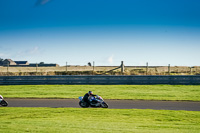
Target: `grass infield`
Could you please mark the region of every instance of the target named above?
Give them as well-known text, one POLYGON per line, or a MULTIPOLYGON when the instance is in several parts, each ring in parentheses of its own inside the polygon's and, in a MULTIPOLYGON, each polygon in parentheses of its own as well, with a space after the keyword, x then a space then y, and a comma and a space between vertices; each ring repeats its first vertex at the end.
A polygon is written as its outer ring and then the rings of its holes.
POLYGON ((150 110, 128 109, 108 109, 96 108, 98 109, 90 108, 85 109, 81 108, 13 108, 9 107, 5 108, 0 106, 0 122, 1 120, 0 129, 2 133, 20 132, 18 133, 27 132, 35 132, 43 133, 51 132, 58 133, 62 133, 70 132, 68 133, 77 132, 85 132, 92 131, 90 132, 117 133, 138 132, 143 133, 180 133, 199 133, 200 129, 200 112, 196 111, 180 111, 158 110, 150 110))
POLYGON ((101 96, 105 99, 127 99, 154 100, 181 100, 196 101, 200 101, 200 86, 198 85, 192 86, 194 85, 16 85, 10 86, 0 86, 0 94, 4 96, 6 98, 78 98, 79 96, 83 96, 84 94, 90 90, 92 90, 94 94, 97 94, 101 96))

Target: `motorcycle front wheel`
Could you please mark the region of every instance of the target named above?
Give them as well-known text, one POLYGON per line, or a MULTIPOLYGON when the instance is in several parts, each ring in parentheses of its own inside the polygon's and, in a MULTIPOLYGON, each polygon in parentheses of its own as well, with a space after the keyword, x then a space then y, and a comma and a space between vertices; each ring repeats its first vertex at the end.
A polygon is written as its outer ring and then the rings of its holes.
POLYGON ((104 102, 101 104, 102 109, 103 108, 108 108, 108 104, 104 102))
POLYGON ((8 103, 4 100, 2 100, 0 104, 3 106, 8 106, 8 103))

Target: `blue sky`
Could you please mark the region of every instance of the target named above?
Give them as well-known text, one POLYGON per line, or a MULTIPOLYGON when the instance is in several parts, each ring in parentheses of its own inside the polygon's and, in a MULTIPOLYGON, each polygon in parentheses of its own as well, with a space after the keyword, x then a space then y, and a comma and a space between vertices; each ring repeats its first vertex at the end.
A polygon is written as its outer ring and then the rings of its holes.
POLYGON ((95 65, 120 65, 120 61, 124 61, 126 65, 145 65, 147 61, 151 65, 166 65, 170 64, 175 66, 193 66, 200 65, 200 13, 200 0, 122 0, 37 0, 22 0, 18 1, 14 0, 0 0, 0 58, 4 59, 9 58, 15 60, 26 60, 32 63, 40 62, 51 63, 57 63, 64 66, 66 62, 72 65, 85 65, 89 62, 95 61, 95 65))

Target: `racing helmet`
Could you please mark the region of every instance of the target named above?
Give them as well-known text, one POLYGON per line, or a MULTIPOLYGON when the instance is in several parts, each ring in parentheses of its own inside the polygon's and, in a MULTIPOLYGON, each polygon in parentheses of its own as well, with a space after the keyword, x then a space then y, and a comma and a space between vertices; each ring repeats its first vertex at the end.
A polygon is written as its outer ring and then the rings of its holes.
POLYGON ((90 95, 94 93, 91 91, 88 92, 89 96, 90 95))

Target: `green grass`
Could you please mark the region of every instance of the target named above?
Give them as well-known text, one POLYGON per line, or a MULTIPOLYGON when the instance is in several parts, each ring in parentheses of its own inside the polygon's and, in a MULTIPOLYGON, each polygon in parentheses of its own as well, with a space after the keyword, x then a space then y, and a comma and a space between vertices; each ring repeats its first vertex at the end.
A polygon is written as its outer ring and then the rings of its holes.
POLYGON ((196 111, 180 111, 158 110, 149 110, 127 109, 94 109, 90 108, 86 109, 80 108, 13 108, 10 107, 6 108, 0 108, 0 122, 1 120, 0 129, 1 133, 11 133, 16 132, 20 133, 25 132, 36 132, 41 133, 45 132, 62 133, 70 132, 68 133, 77 132, 103 132, 107 133, 111 132, 116 133, 139 132, 144 133, 173 133, 200 133, 200 112, 196 111))
POLYGON ((181 100, 200 101, 200 86, 198 85, 193 86, 191 85, 19 85, 17 86, 0 86, 0 94, 4 96, 6 98, 78 98, 79 96, 83 96, 84 94, 90 90, 106 99, 132 99, 153 100, 181 100))

